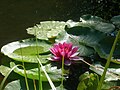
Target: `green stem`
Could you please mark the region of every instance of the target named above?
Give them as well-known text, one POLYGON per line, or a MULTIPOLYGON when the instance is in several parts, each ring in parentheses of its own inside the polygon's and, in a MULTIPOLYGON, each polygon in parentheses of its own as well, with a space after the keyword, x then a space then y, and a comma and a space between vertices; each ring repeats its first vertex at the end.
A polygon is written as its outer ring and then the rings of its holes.
POLYGON ((39 56, 37 59, 39 64, 41 67, 41 68, 45 74, 45 75, 47 78, 50 85, 51 86, 52 90, 56 90, 56 89, 52 81, 47 73, 40 60, 39 61, 39 56))
MULTIPOLYGON (((20 49, 22 58, 22 62, 24 71, 25 77, 26 86, 27 90, 29 90, 28 80, 27 79, 27 75, 25 67, 23 60, 23 54, 22 49, 20 49)), ((22 48, 21 45, 20 43, 20 48, 22 48)))
MULTIPOLYGON (((6 80, 10 74, 15 68, 19 66, 23 67, 24 70, 26 68, 22 65, 15 65, 15 66, 11 68, 11 69, 7 74, 2 81, 0 85, 0 90, 3 90, 3 87, 6 80)), ((28 85, 27 81, 27 77, 25 73, 25 77, 26 85, 28 85)), ((29 87, 27 87, 27 90, 29 90, 29 87)))
POLYGON ((100 81, 98 85, 97 90, 101 90, 103 82, 104 82, 104 79, 108 68, 110 64, 111 59, 113 55, 114 49, 115 51, 115 46, 118 40, 120 32, 120 30, 119 30, 113 44, 112 48, 108 57, 107 60, 104 70, 104 71, 101 77, 100 81))
POLYGON ((43 90, 42 85, 42 80, 41 75, 40 64, 38 62, 38 68, 39 80, 39 90, 43 90))
POLYGON ((23 61, 23 66, 25 77, 25 79, 27 90, 29 90, 29 86, 28 83, 26 70, 24 66, 24 62, 23 61))
MULTIPOLYGON (((38 63, 38 69, 39 79, 38 83, 39 81, 39 90, 43 90, 42 84, 41 71, 40 67, 41 67, 39 63, 39 60, 38 63)), ((36 45, 37 57, 39 57, 39 55, 38 46, 37 48, 38 44, 37 37, 36 38, 36 45)))
POLYGON ((64 55, 62 58, 62 76, 61 85, 61 89, 63 90, 63 86, 64 76, 64 55))
POLYGON ((34 88, 34 90, 36 90, 36 85, 35 80, 33 80, 34 88))

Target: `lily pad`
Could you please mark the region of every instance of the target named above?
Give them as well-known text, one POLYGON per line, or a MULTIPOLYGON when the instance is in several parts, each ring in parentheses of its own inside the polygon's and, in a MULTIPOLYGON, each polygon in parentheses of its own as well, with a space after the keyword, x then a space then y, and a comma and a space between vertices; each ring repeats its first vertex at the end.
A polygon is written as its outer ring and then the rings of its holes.
MULTIPOLYGON (((43 69, 44 67, 47 73, 53 82, 54 81, 61 81, 62 76, 61 75, 61 69, 57 69, 57 66, 53 66, 50 64, 45 64, 47 65, 43 66, 43 69)), ((39 80, 39 79, 38 75, 39 77, 38 72, 38 68, 33 68, 26 70, 27 78, 38 80, 39 80)), ((26 76, 24 74, 24 70, 20 68, 19 69, 18 67, 14 69, 14 73, 15 72, 22 76, 26 76)), ((48 81, 42 69, 41 70, 41 77, 43 81, 48 81)), ((11 68, 15 66, 15 63, 13 62, 11 62, 10 65, 11 68)))
POLYGON ((120 15, 116 16, 114 16, 111 20, 111 22, 119 28, 120 28, 120 15))
POLYGON ((0 73, 4 76, 6 76, 8 73, 8 71, 9 73, 11 69, 9 67, 2 65, 0 67, 0 73))
POLYGON ((21 88, 22 88, 20 84, 20 80, 16 80, 14 81, 13 81, 9 83, 8 83, 4 89, 5 90, 21 90, 21 88))
MULTIPOLYGON (((108 56, 112 47, 115 37, 111 37, 109 36, 107 37, 102 40, 96 45, 94 47, 95 51, 98 53, 101 58, 107 59, 108 56)), ((120 40, 118 40, 114 53, 112 58, 111 59, 112 62, 120 64, 120 40)))
POLYGON ((88 15, 85 15, 81 16, 80 20, 81 22, 77 25, 82 26, 89 27, 95 30, 97 30, 104 33, 108 33, 112 32, 115 28, 115 26, 114 25, 110 23, 106 23, 102 18, 96 16, 88 15))
POLYGON ((83 41, 80 42, 79 37, 73 36, 69 34, 64 31, 64 32, 59 33, 59 34, 56 39, 56 42, 72 42, 74 46, 78 46, 79 47, 79 51, 78 49, 80 55, 83 56, 88 56, 94 53, 94 49, 90 47, 87 45, 86 44, 84 41, 84 38, 83 41))
MULTIPOLYGON (((107 73, 106 72, 105 81, 117 81, 120 80, 120 66, 116 65, 116 64, 112 65, 111 67, 108 68, 107 73), (117 67, 116 67, 117 66, 117 67)), ((100 63, 96 63, 94 64, 95 67, 90 67, 91 70, 97 73, 98 75, 102 75, 103 72, 104 71, 104 66, 101 65, 100 63), (96 68, 95 67, 96 67, 96 68)))
POLYGON ((37 59, 36 59, 39 54, 39 58, 40 58, 42 63, 46 63, 47 61, 46 59, 50 57, 51 55, 49 53, 49 49, 51 46, 51 45, 48 41, 40 40, 35 41, 37 40, 33 38, 32 38, 31 39, 27 39, 20 41, 13 42, 3 46, 1 50, 1 52, 5 55, 6 55, 11 58, 18 61, 24 62, 37 63, 37 59))
POLYGON ((40 24, 38 24, 35 26, 27 29, 27 33, 35 36, 39 39, 49 40, 47 39, 49 38, 55 38, 58 34, 59 32, 64 31, 65 23, 66 22, 60 21, 42 21, 44 22, 40 22, 40 24))

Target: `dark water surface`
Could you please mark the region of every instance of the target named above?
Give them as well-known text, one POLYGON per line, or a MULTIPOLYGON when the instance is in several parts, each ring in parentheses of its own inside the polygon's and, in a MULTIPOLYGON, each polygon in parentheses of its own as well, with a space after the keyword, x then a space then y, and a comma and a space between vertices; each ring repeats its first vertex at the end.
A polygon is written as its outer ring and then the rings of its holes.
MULTIPOLYGON (((72 5, 76 5, 70 0, 69 2, 65 2, 56 0, 23 0, 0 0, 0 47, 9 42, 16 40, 22 39, 30 36, 26 34, 26 28, 31 27, 29 26, 34 26, 35 24, 41 22, 39 21, 48 20, 68 20, 69 17, 72 17, 73 9, 72 5)), ((75 8, 74 11, 76 12, 75 8)))
MULTIPOLYGON (((26 30, 27 27, 33 26, 41 21, 46 20, 63 20, 65 21, 69 19, 78 20, 81 15, 87 14, 91 14, 101 16, 105 14, 105 11, 107 14, 109 10, 112 10, 108 16, 109 17, 112 15, 120 14, 119 12, 120 8, 119 6, 120 4, 118 0, 114 0, 114 2, 111 1, 113 0, 0 0, 0 47, 1 47, 9 42, 22 39, 25 38, 30 37, 30 35, 27 35, 26 30), (115 9, 117 10, 114 10, 115 9)), ((104 15, 107 16, 107 15, 108 14, 104 15)))

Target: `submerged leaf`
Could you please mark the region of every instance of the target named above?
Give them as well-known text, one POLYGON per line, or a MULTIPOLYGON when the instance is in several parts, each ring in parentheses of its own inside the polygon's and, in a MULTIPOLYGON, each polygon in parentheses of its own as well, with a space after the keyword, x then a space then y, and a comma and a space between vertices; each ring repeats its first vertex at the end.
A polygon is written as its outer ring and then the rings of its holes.
POLYGON ((40 24, 38 24, 35 26, 27 29, 27 33, 35 36, 39 39, 49 40, 47 39, 49 38, 55 38, 58 34, 59 32, 64 31, 65 23, 66 22, 60 21, 42 21, 44 22, 40 22, 40 24))
POLYGON ((48 41, 40 40, 35 41, 37 40, 33 38, 31 39, 27 39, 20 41, 13 42, 3 46, 1 50, 2 53, 15 60, 23 62, 37 63, 37 58, 36 60, 38 53, 42 63, 45 63, 49 61, 45 59, 49 58, 51 55, 49 53, 49 49, 51 46, 51 45, 48 41))

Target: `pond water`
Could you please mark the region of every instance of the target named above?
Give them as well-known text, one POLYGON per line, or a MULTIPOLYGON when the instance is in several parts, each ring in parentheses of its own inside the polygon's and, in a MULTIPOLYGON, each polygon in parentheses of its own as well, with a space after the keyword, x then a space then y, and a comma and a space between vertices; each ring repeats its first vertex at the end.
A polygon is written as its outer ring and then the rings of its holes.
POLYGON ((0 0, 0 47, 1 47, 5 44, 12 41, 19 40, 25 38, 30 37, 26 32, 26 28, 33 26, 41 21, 48 20, 63 20, 65 21, 69 19, 75 20, 79 20, 80 15, 89 14, 100 16, 103 18, 105 13, 107 18, 108 17, 109 19, 111 15, 115 15, 119 14, 119 4, 117 0, 114 1, 114 2, 106 0, 107 1, 101 0, 64 0, 60 1, 56 0, 19 0, 0 0), (108 15, 107 16, 107 12, 112 13, 108 15), (108 12, 110 11, 108 10, 112 10, 112 12, 108 12), (114 7, 115 6, 117 7, 114 7), (110 8, 111 6, 111 9, 110 8), (117 10, 114 10, 115 9, 117 10))

